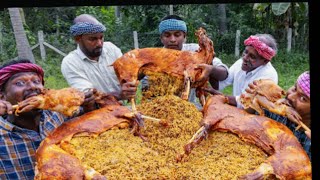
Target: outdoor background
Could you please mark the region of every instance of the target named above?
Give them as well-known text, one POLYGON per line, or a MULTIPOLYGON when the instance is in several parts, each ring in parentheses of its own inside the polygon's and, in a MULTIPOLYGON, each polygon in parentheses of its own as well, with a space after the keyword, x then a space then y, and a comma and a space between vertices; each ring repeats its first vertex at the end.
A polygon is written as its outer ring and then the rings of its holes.
MULTIPOLYGON (((271 62, 278 72, 279 78, 279 84, 283 89, 287 89, 294 84, 298 76, 303 72, 309 70, 309 18, 307 2, 292 2, 290 3, 248 3, 242 4, 238 3, 224 4, 199 4, 157 5, 101 6, 56 7, 44 8, 8 8, 0 10, 0 65, 14 58, 26 56, 34 58, 34 61, 45 69, 46 88, 60 89, 68 86, 60 71, 60 65, 64 55, 75 49, 76 45, 69 33, 69 29, 74 18, 78 15, 84 13, 92 14, 106 26, 105 41, 111 41, 121 49, 123 53, 135 48, 133 32, 137 31, 139 48, 150 47, 161 47, 158 30, 158 24, 163 17, 172 13, 180 16, 187 22, 188 34, 187 42, 197 43, 194 34, 195 30, 203 26, 213 41, 216 55, 226 64, 230 67, 239 57, 244 49, 243 42, 248 36, 260 33, 268 33, 274 36, 278 43, 278 54, 271 62), (237 29, 240 33, 240 40, 239 55, 235 52, 237 29), (43 32, 44 47, 39 45, 39 31, 43 32), (45 55, 40 53, 41 48, 45 50, 45 55)), ((233 89, 227 88, 224 93, 231 94, 233 89)))

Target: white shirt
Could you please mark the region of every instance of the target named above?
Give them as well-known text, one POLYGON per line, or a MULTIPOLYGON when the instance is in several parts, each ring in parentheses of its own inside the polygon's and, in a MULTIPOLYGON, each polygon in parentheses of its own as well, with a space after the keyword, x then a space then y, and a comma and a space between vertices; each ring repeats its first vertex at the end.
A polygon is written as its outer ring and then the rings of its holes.
POLYGON ((100 91, 108 93, 117 91, 118 93, 121 89, 121 87, 113 67, 109 65, 111 65, 115 60, 123 55, 120 49, 111 42, 104 42, 102 51, 101 55, 97 61, 91 60, 83 53, 78 45, 77 50, 71 51, 68 55, 64 57, 61 66, 61 70, 64 77, 67 81, 70 86, 78 89, 82 91, 85 91, 90 88, 95 88, 100 91))
POLYGON ((277 72, 270 62, 264 65, 258 67, 252 71, 248 72, 242 70, 241 68, 243 60, 242 59, 242 58, 238 60, 229 68, 229 73, 227 79, 224 80, 219 82, 219 90, 223 90, 226 86, 233 85, 233 94, 236 98, 237 103, 237 107, 242 108, 242 106, 239 99, 241 94, 245 92, 245 90, 248 86, 248 84, 253 82, 254 80, 263 79, 270 79, 274 81, 276 83, 278 83, 278 76, 277 72))

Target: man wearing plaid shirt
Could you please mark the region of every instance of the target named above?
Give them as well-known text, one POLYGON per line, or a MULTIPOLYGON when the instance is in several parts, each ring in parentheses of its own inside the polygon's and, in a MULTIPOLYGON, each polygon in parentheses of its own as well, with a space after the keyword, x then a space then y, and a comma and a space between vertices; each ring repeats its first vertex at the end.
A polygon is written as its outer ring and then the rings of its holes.
MULTIPOLYGON (((41 110, 35 109, 28 112, 22 113, 18 116, 14 115, 12 105, 30 97, 40 94, 41 91, 44 87, 44 81, 43 79, 44 73, 41 67, 32 63, 28 60, 22 60, 18 61, 12 61, 0 67, 0 138, 0 179, 34 179, 35 154, 36 150, 39 146, 41 141, 53 130, 64 122, 67 118, 60 113, 47 110, 41 110)), ((85 108, 91 109, 90 104, 94 105, 91 91, 85 93, 85 108)))

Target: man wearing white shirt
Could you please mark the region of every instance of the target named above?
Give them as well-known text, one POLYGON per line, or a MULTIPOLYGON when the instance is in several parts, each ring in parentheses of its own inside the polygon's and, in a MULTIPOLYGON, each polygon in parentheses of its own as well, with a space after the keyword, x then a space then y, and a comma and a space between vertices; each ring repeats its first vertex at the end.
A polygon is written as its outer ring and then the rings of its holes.
POLYGON ((71 33, 77 44, 77 49, 71 52, 65 57, 63 59, 61 66, 61 70, 64 77, 67 81, 69 85, 83 91, 89 90, 93 88, 113 95, 119 100, 125 100, 134 97, 137 89, 137 84, 130 83, 126 83, 121 86, 114 71, 114 69, 111 65, 115 60, 123 55, 120 49, 111 42, 104 42, 104 37, 103 32, 107 29, 94 17, 87 14, 83 14, 76 17, 73 24, 70 29, 71 33))
MULTIPOLYGON (((270 79, 277 83, 278 83, 278 76, 277 72, 271 63, 271 59, 276 55, 277 51, 277 44, 274 38, 269 34, 255 34, 257 35, 251 36, 244 41, 245 46, 246 46, 241 58, 234 63, 229 69, 228 78, 223 81, 219 81, 219 90, 222 90, 229 85, 233 85, 233 96, 227 96, 229 100, 229 104, 242 108, 239 97, 244 92, 250 82, 251 84, 254 80, 263 79, 270 79)), ((214 89, 208 89, 207 87, 207 91, 213 94, 222 94, 214 89)))

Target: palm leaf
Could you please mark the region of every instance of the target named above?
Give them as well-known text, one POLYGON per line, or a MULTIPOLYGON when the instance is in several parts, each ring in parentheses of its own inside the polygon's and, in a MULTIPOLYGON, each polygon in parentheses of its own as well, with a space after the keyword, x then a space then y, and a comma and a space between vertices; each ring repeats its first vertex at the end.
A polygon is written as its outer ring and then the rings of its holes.
POLYGON ((290 5, 290 3, 272 3, 272 10, 274 14, 278 16, 284 14, 288 9, 290 5))

